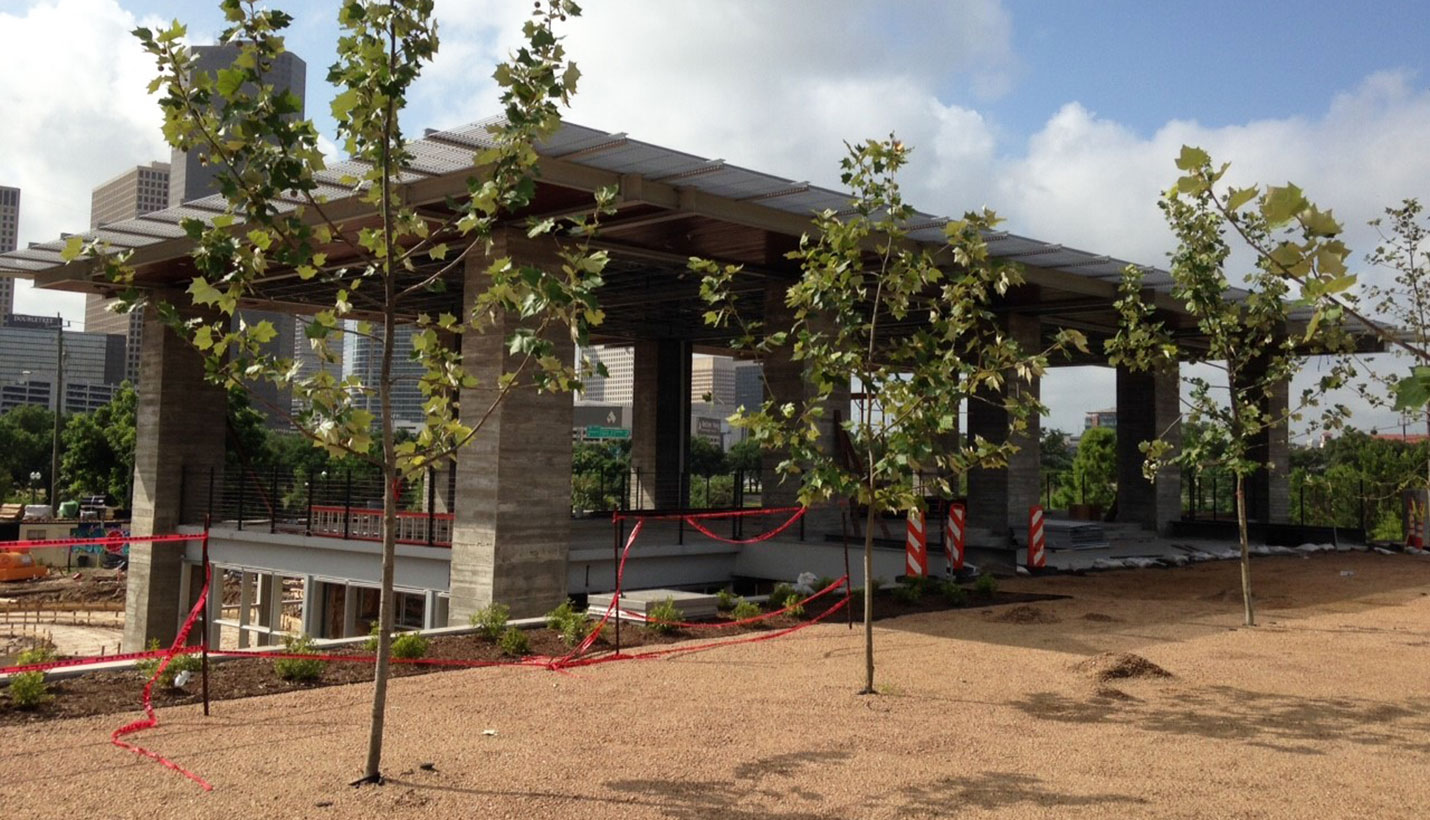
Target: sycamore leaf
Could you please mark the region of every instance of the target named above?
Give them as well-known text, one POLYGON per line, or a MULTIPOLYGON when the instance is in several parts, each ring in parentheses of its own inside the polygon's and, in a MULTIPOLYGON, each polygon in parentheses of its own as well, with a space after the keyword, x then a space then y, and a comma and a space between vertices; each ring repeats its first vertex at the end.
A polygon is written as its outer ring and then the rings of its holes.
POLYGON ((1424 366, 1413 367, 1410 375, 1399 380, 1394 384, 1395 398, 1395 409, 1399 411, 1418 410, 1423 408, 1430 403, 1430 367, 1424 366))

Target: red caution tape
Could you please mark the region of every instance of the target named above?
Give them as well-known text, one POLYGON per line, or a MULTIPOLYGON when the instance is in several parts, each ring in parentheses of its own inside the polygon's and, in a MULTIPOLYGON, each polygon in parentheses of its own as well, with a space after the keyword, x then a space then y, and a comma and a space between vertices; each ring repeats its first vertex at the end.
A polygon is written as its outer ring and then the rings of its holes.
POLYGON ((204 790, 209 791, 213 788, 206 780, 172 761, 154 752, 121 739, 126 736, 156 727, 159 723, 152 704, 152 690, 155 683, 167 667, 174 656, 182 653, 190 631, 207 602, 211 578, 211 569, 206 564, 204 585, 196 602, 181 627, 167 655, 163 658, 143 689, 142 705, 145 717, 118 728, 111 735, 111 742, 117 746, 153 760, 199 784, 204 790))

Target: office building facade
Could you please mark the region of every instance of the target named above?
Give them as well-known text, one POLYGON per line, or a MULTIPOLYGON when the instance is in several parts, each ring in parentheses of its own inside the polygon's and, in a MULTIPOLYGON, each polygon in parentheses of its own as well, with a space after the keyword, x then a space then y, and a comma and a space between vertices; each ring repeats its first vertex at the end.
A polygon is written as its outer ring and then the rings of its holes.
MULTIPOLYGON (((15 187, 0 186, 0 253, 16 250, 18 246, 18 225, 20 206, 20 189, 15 187)), ((0 319, 14 312, 14 279, 10 276, 0 276, 0 319)))

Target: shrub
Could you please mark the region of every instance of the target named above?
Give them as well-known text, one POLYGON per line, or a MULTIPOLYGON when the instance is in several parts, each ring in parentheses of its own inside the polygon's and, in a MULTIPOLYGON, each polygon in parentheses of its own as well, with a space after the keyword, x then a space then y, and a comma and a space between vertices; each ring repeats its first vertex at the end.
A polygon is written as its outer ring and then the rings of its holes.
POLYGON ((723 588, 716 592, 717 604, 717 609, 721 611, 728 611, 733 609, 741 599, 729 588, 723 588))
POLYGON ((877 596, 885 594, 886 592, 887 579, 877 576, 872 579, 872 584, 874 595, 877 596))
POLYGON ((429 640, 418 632, 404 632, 393 639, 391 647, 392 655, 397 658, 406 659, 414 659, 423 657, 428 651, 430 644, 429 640))
POLYGON ((22 652, 17 656, 16 665, 25 666, 45 663, 58 659, 51 646, 40 644, 22 652))
POLYGON ((926 576, 914 576, 912 577, 907 577, 904 584, 916 591, 919 599, 928 591, 929 587, 932 582, 930 578, 926 576))
POLYGON ((45 681, 45 675, 43 670, 14 674, 9 681, 10 698, 18 709, 32 709, 52 699, 45 681))
POLYGON ((547 613, 546 618, 547 627, 558 633, 561 639, 567 646, 574 647, 584 640, 590 632, 592 627, 584 612, 576 610, 574 602, 568 599, 555 609, 547 613))
POLYGON ((996 578, 990 574, 984 574, 979 576, 974 585, 974 589, 977 594, 984 598, 992 598, 997 591, 998 585, 996 578))
MULTIPOLYGON (((318 680, 325 669, 326 662, 315 657, 313 658, 279 658, 274 661, 274 672, 280 679, 296 682, 309 682, 318 680)), ((289 635, 284 637, 283 644, 285 653, 289 654, 306 655, 316 653, 315 641, 307 635, 289 635)))
POLYGON ((827 588, 834 584, 836 579, 827 576, 823 576, 816 580, 813 586, 814 592, 818 592, 827 588))
MULTIPOLYGON (((201 658, 197 654, 184 653, 173 655, 156 682, 161 687, 173 687, 179 673, 186 671, 192 674, 201 670, 202 664, 201 658)), ((140 659, 135 662, 135 667, 146 681, 153 677, 164 658, 160 657, 140 659)), ((152 652, 161 650, 161 646, 157 638, 150 638, 146 646, 146 650, 152 652)))
POLYGON ((803 617, 805 613, 805 608, 801 602, 801 597, 796 593, 786 599, 786 614, 795 618, 803 617))
POLYGON ((509 608, 505 605, 494 602, 474 612, 470 619, 471 625, 478 628, 478 634, 489 640, 497 640, 505 635, 509 618, 509 608))
POLYGON ((370 652, 376 652, 378 648, 380 635, 380 621, 374 620, 371 625, 368 638, 364 642, 363 646, 365 651, 370 652))
POLYGON ((756 617, 762 614, 762 609, 758 604, 740 598, 734 606, 731 613, 733 619, 738 621, 745 620, 756 617))
POLYGON ((789 597, 797 595, 792 586, 786 583, 778 583, 768 596, 768 605, 771 610, 783 609, 787 605, 789 597))
POLYGON ((959 607, 966 605, 968 598, 967 591, 961 586, 951 580, 949 581, 943 581, 939 586, 939 593, 950 606, 959 607))
POLYGON ((905 583, 899 585, 893 589, 893 597, 900 602, 907 604, 916 604, 923 598, 923 589, 921 585, 905 583))
POLYGON ((501 633, 498 643, 503 654, 508 656, 519 657, 530 654, 530 645, 529 638, 523 630, 515 627, 508 627, 501 633))
POLYGON ((673 634, 681 628, 674 622, 682 620, 682 613, 675 604, 672 597, 667 598, 651 606, 646 613, 647 620, 646 627, 660 634, 673 634))

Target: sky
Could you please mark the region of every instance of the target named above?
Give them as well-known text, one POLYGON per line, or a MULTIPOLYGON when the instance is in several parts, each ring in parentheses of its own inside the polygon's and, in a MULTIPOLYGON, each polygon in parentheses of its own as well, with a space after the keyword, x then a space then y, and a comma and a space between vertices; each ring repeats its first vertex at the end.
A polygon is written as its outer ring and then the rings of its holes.
MULTIPOLYGON (((1420 2, 1385 0, 1362 7, 1312 0, 1291 4, 1205 0, 1149 3, 1126 0, 910 0, 895 3, 847 0, 587 0, 583 17, 569 22, 566 45, 584 73, 570 120, 778 175, 834 186, 844 142, 896 133, 916 151, 903 183, 909 200, 925 211, 951 215, 984 205, 995 209, 1013 232, 1146 264, 1163 265, 1173 242, 1156 207, 1157 196, 1176 176, 1173 159, 1182 144, 1200 145, 1231 166, 1237 184, 1295 182, 1344 221, 1358 262, 1375 244, 1366 222, 1405 197, 1430 198, 1430 37, 1420 2)), ((0 183, 22 187, 21 244, 87 228, 91 188, 136 164, 167 158, 157 107, 144 88, 155 71, 127 31, 180 17, 195 43, 210 43, 222 26, 216 3, 150 0, 0 0, 0 112, 0 183)), ((404 123, 409 132, 460 125, 497 112, 492 66, 517 40, 529 1, 436 0, 441 50, 415 89, 404 123)), ((308 62, 307 112, 331 138, 325 68, 333 59, 336 2, 275 2, 296 17, 288 46, 308 62)), ((1084 412, 1114 405, 1112 371, 1077 367, 1056 371, 1043 382, 1052 427, 1080 431, 1084 412)), ((17 311, 83 317, 80 299, 30 290, 23 281, 17 289, 17 311)), ((1361 409, 1360 426, 1399 427, 1394 413, 1361 409)))

